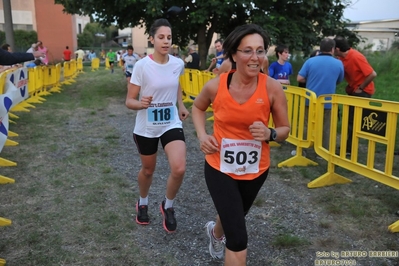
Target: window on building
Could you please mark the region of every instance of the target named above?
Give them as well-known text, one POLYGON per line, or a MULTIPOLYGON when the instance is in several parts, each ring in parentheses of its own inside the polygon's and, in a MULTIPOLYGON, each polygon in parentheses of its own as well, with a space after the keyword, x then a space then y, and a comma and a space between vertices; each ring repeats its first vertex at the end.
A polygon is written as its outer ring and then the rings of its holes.
POLYGON ((80 22, 78 25, 78 34, 81 34, 82 32, 82 25, 80 22))
MULTIPOLYGON (((21 30, 32 31, 33 29, 33 25, 29 24, 13 24, 13 30, 21 30)), ((0 31, 4 31, 5 29, 5 25, 4 23, 0 23, 0 31)))

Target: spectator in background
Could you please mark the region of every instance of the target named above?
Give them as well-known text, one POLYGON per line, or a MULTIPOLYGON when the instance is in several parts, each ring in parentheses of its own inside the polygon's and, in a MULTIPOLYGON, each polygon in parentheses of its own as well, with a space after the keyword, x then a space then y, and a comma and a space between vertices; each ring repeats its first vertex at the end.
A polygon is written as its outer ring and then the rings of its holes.
POLYGON ((114 73, 114 62, 116 61, 117 57, 115 51, 114 53, 112 49, 110 49, 108 53, 106 55, 107 59, 108 58, 111 70, 111 73, 114 73))
POLYGON ((215 42, 216 56, 213 58, 212 59, 211 63, 207 70, 208 71, 210 71, 211 70, 214 65, 216 67, 212 70, 213 72, 213 73, 217 74, 219 69, 222 64, 224 60, 223 49, 223 40, 221 39, 217 39, 215 42))
POLYGON ((0 65, 11 65, 23 62, 34 60, 37 58, 44 56, 43 52, 37 51, 36 51, 32 53, 17 53, 19 52, 10 53, 2 49, 0 49, 0 65))
POLYGON ((75 51, 75 55, 76 59, 82 59, 83 62, 83 60, 85 55, 84 51, 80 48, 79 47, 77 51, 75 51))
POLYGON ((10 45, 6 43, 2 45, 1 48, 2 49, 11 53, 12 51, 12 49, 10 45))
POLYGON ((44 65, 48 65, 49 61, 49 51, 47 47, 45 47, 41 41, 38 41, 37 43, 37 47, 38 51, 42 52, 44 55, 41 59, 44 65))
POLYGON ((88 55, 88 58, 91 62, 93 58, 96 58, 96 53, 93 51, 95 50, 91 50, 88 55))
MULTIPOLYGON (((1 49, 10 53, 12 53, 13 52, 11 46, 8 44, 6 43, 2 45, 1 48, 1 49)), ((12 67, 20 67, 23 65, 17 64, 13 64, 12 67)), ((4 68, 3 69, 4 71, 4 68)))
MULTIPOLYGON (((30 48, 25 52, 28 53, 32 53, 36 51, 37 51, 37 44, 35 43, 33 43, 30 48)), ((24 65, 26 68, 28 64, 33 63, 34 63, 34 60, 30 60, 32 61, 26 61, 24 64, 24 65)))
POLYGON ((34 53, 32 52, 37 51, 37 44, 35 43, 33 43, 30 48, 25 52, 30 53, 34 53))
POLYGON ((117 53, 116 51, 116 60, 119 64, 121 58, 121 54, 119 50, 117 53))
POLYGON ((69 50, 69 46, 66 46, 65 50, 63 52, 63 57, 64 61, 69 61, 71 60, 71 56, 72 52, 69 50))
POLYGON ((190 46, 189 49, 189 54, 184 60, 186 64, 186 68, 195 69, 199 70, 200 68, 200 59, 198 54, 195 50, 193 46, 190 46))
MULTIPOLYGON (((301 68, 297 76, 297 81, 306 84, 308 89, 314 92, 317 97, 324 94, 335 94, 337 85, 344 79, 344 68, 342 62, 333 57, 335 46, 335 41, 330 38, 324 38, 320 44, 320 51, 319 55, 308 59, 301 68)), ((327 149, 329 148, 331 116, 331 104, 324 104, 323 133, 322 146, 327 149)), ((308 106, 309 102, 307 100, 305 111, 305 126, 307 129, 308 121, 308 106)))
MULTIPOLYGON (((333 39, 336 41, 335 54, 338 59, 342 61, 344 68, 344 74, 347 82, 346 93, 351 96, 369 98, 374 94, 375 90, 373 79, 377 76, 377 74, 368 62, 365 56, 358 51, 351 48, 347 40, 344 37, 338 36, 333 39)), ((348 130, 348 134, 346 150, 346 154, 350 156, 352 145, 353 124, 354 114, 354 106, 349 106, 348 130)))
POLYGON ((28 67, 26 68, 31 68, 42 65, 42 63, 40 59, 35 59, 37 60, 32 61, 24 66, 28 67))
POLYGON ((276 56, 278 60, 277 61, 272 63, 269 67, 269 76, 275 79, 280 82, 280 83, 289 85, 290 83, 289 79, 289 75, 293 74, 293 72, 292 65, 288 62, 287 62, 289 58, 289 51, 287 46, 283 45, 278 45, 275 49, 276 56))
MULTIPOLYGON (((320 50, 315 50, 310 54, 309 58, 311 58, 318 55, 320 52, 320 50)), ((305 88, 306 88, 306 82, 298 82, 298 87, 305 88)))

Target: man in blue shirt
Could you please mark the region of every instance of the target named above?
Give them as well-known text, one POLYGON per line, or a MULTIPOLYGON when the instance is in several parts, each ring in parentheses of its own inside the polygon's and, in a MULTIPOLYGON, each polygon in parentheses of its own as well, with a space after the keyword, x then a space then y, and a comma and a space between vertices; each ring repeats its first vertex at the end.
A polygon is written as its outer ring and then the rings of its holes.
MULTIPOLYGON (((324 94, 335 94, 336 90, 336 85, 343 81, 344 77, 344 68, 341 61, 333 57, 335 48, 335 40, 328 38, 324 38, 320 44, 320 53, 316 56, 308 59, 304 64, 300 70, 297 77, 297 82, 306 82, 306 87, 315 93, 317 97, 324 94)), ((331 109, 331 104, 328 103, 324 105, 323 132, 323 141, 322 143, 323 147, 328 149, 330 137, 331 109)), ((307 111, 305 117, 305 127, 307 124, 307 111)))
POLYGON ((211 70, 214 65, 215 67, 212 71, 214 72, 212 73, 218 74, 218 71, 224 60, 223 49, 223 40, 221 39, 217 39, 215 42, 216 56, 213 58, 211 63, 207 70, 208 71, 210 71, 211 70))

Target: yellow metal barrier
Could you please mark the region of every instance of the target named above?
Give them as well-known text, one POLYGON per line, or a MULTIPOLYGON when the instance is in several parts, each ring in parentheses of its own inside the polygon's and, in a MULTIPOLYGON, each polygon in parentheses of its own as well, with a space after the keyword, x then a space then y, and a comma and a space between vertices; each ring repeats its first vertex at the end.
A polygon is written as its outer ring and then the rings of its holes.
POLYGON ((40 81, 37 81, 36 78, 36 72, 40 70, 36 67, 32 68, 28 68, 28 90, 30 97, 26 100, 30 103, 44 103, 42 102, 46 99, 41 98, 37 93, 36 88, 36 83, 40 81))
POLYGON ((0 184, 4 184, 15 183, 15 180, 11 178, 1 175, 0 176, 0 184))
POLYGON ((62 68, 61 63, 59 63, 55 65, 55 73, 56 79, 54 89, 55 92, 61 92, 61 87, 60 89, 61 83, 61 72, 62 68))
POLYGON ((77 61, 73 59, 70 62, 71 67, 72 71, 72 77, 74 78, 78 75, 77 66, 77 61))
MULTIPOLYGON (((6 226, 11 225, 11 220, 10 220, 3 218, 0 217, 0 226, 6 226)), ((6 260, 0 258, 0 266, 4 266, 6 264, 6 260)))
POLYGON ((74 74, 74 68, 73 66, 75 63, 71 61, 67 62, 64 62, 63 70, 63 74, 64 80, 62 83, 63 84, 70 84, 76 82, 73 78, 74 74))
POLYGON ((182 80, 183 82, 181 85, 186 97, 184 101, 187 102, 193 102, 195 98, 199 93, 203 86, 202 79, 201 71, 194 69, 185 69, 184 76, 182 80))
POLYGON ((28 83, 28 73, 26 68, 16 68, 18 69, 14 69, 6 71, 6 76, 7 74, 6 80, 11 80, 13 79, 14 84, 19 88, 21 88, 21 92, 24 91, 26 92, 23 95, 24 100, 22 100, 11 108, 10 111, 16 111, 29 112, 31 111, 27 108, 35 108, 35 106, 30 104, 25 100, 29 98, 28 83))
POLYGON ((201 71, 202 77, 202 84, 201 89, 203 86, 204 84, 205 86, 205 83, 212 79, 216 77, 216 76, 213 72, 205 71, 201 71))
POLYGON ((313 144, 313 137, 315 116, 314 107, 317 99, 315 93, 307 89, 294 86, 283 86, 287 100, 288 112, 291 129, 289 136, 286 141, 296 146, 296 154, 292 157, 278 164, 278 167, 284 167, 316 165, 318 164, 302 155, 302 149, 311 147, 313 144), (306 100, 310 104, 306 107, 306 100), (308 123, 304 124, 307 119, 308 123))
POLYGON ((7 226, 11 225, 12 221, 11 223, 11 220, 3 218, 0 217, 0 226, 7 226))
POLYGON ((84 73, 83 70, 83 60, 80 58, 78 58, 76 62, 77 72, 80 73, 84 73))
POLYGON ((56 85, 57 81, 56 71, 56 67, 54 66, 46 66, 44 67, 43 68, 43 78, 45 90, 49 93, 47 94, 51 94, 51 92, 61 92, 57 89, 56 85))
MULTIPOLYGON (((315 138, 314 147, 317 154, 328 162, 327 172, 316 179, 308 183, 308 188, 315 188, 352 182, 351 180, 334 172, 336 165, 399 190, 399 177, 393 173, 395 143, 399 110, 399 103, 388 101, 340 95, 323 95, 318 98, 316 105, 316 109, 315 138), (328 149, 322 146, 323 119, 324 103, 332 103, 330 130, 330 140, 328 149), (347 136, 349 116, 349 107, 354 106, 353 132, 351 136, 347 136), (347 137, 351 137, 352 141, 351 154, 346 155, 346 143, 347 137), (342 106, 342 114, 341 129, 338 128, 338 111, 340 106, 342 106), (376 157, 383 158, 383 163, 376 161, 376 157), (383 155, 377 156, 378 153, 383 153, 383 155), (360 145, 360 142, 367 144, 360 145), (336 150, 339 145, 340 149, 336 150)), ((399 220, 387 228, 393 232, 399 232, 399 220)))
POLYGON ((91 62, 91 70, 94 71, 98 70, 100 66, 100 59, 98 58, 93 58, 91 62))

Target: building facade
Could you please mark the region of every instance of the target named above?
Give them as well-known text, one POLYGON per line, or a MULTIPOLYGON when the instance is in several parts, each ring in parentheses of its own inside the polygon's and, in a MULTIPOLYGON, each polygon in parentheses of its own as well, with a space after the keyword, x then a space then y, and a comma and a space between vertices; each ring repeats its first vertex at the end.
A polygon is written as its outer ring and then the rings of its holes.
MULTIPOLYGON (((54 0, 12 0, 11 2, 13 25, 14 30, 18 29, 25 30, 33 30, 37 32, 38 38, 49 50, 50 62, 57 62, 62 60, 64 48, 69 45, 70 50, 73 51, 77 50, 77 34, 82 33, 86 24, 90 22, 90 18, 86 16, 70 15, 63 12, 63 6, 58 4, 54 4, 54 0)), ((3 4, 0 0, 0 30, 4 30, 4 25, 5 27, 3 4)))
POLYGON ((399 18, 397 19, 378 20, 372 21, 367 21, 353 22, 349 23, 348 28, 349 29, 357 33, 363 38, 365 39, 365 43, 361 43, 359 46, 364 49, 370 47, 372 51, 384 51, 389 50, 393 42, 399 41, 399 18))

